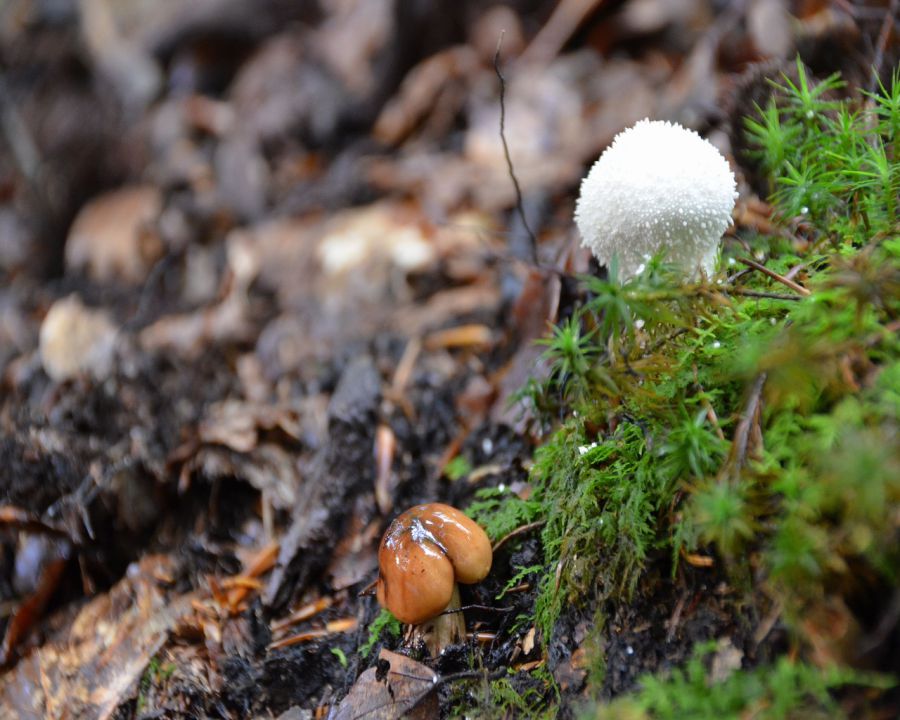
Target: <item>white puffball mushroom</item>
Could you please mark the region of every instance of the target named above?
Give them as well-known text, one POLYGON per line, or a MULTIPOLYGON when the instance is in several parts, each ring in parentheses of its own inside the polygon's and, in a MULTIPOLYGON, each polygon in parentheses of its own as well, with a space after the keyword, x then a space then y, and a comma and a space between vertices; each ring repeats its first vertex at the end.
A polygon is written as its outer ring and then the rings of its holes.
POLYGON ((674 123, 644 119, 618 134, 583 179, 574 217, 584 246, 588 247, 601 264, 610 265, 614 257, 618 259, 618 281, 623 282, 639 273, 649 258, 660 253, 666 261, 679 266, 689 275, 695 275, 700 268, 708 275, 713 271, 720 239, 732 220, 731 216, 737 196, 735 177, 726 160, 717 148, 694 132, 674 123))

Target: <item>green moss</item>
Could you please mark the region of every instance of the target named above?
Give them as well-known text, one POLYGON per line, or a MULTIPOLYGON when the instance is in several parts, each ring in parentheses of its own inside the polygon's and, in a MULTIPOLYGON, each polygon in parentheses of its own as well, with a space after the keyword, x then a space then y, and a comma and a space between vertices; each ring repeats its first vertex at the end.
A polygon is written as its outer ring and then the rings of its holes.
POLYGON ((780 658, 772 665, 747 671, 737 671, 717 682, 710 682, 706 659, 715 649, 715 643, 706 643, 695 649, 694 655, 683 669, 676 668, 668 677, 643 676, 638 691, 607 705, 586 710, 581 715, 582 720, 680 720, 685 717, 694 720, 738 720, 749 717, 765 720, 781 720, 787 718, 823 718, 833 719, 846 717, 831 695, 835 689, 854 684, 883 689, 891 687, 892 683, 882 677, 844 669, 832 668, 826 670, 780 658))
POLYGON ((560 700, 552 678, 545 669, 540 668, 532 672, 510 673, 507 677, 491 680, 485 680, 460 683, 455 687, 452 717, 476 717, 486 720, 500 720, 512 717, 531 718, 535 720, 550 720, 557 717, 556 703, 560 700))
POLYGON ((454 481, 464 478, 472 472, 472 467, 468 459, 461 455, 458 455, 448 462, 444 469, 444 474, 449 480, 454 481))
POLYGON ((369 636, 366 642, 360 646, 359 651, 360 655, 365 659, 371 653, 377 643, 382 640, 382 635, 386 634, 391 638, 395 639, 400 637, 402 630, 401 624, 387 609, 382 609, 379 614, 372 622, 369 628, 369 636))
MULTIPOLYGON (((746 593, 752 577, 783 605, 788 622, 843 584, 842 578, 862 562, 873 586, 889 588, 900 582, 900 530, 896 522, 900 488, 900 250, 896 202, 900 189, 896 130, 900 121, 900 74, 866 106, 826 99, 840 84, 836 77, 812 85, 798 62, 798 81, 777 84, 781 96, 746 125, 772 183, 778 216, 788 228, 803 222, 803 236, 751 237, 753 260, 803 286, 798 289, 753 269, 728 279, 685 283, 672 269, 652 260, 641 275, 623 284, 594 277, 583 278, 582 301, 543 344, 550 372, 543 381, 532 380, 520 393, 541 428, 554 427, 535 455, 528 502, 498 489, 481 491, 472 512, 496 540, 522 524, 540 521, 544 559, 533 619, 547 643, 564 606, 592 601, 629 601, 648 563, 670 558, 673 573, 684 551, 715 553, 746 593)), ((727 690, 750 702, 803 679, 826 689, 832 681, 808 667, 781 662, 758 673, 737 673, 727 690)), ((736 246, 724 251, 724 262, 737 267, 748 251, 736 246)), ((692 680, 689 675, 672 675, 682 686, 692 680)), ((535 566, 517 574, 536 575, 535 566)))

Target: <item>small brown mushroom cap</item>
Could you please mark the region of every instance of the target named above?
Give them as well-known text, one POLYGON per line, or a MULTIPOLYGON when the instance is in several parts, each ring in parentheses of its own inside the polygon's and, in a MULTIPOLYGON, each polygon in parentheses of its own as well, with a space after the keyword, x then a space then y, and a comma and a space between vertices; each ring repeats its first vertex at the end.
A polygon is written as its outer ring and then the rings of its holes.
POLYGON ((409 533, 398 534, 390 544, 383 542, 379 551, 379 576, 376 588, 377 599, 382 606, 388 608, 402 623, 417 624, 436 616, 445 609, 451 597, 455 580, 453 567, 446 555, 439 547, 427 540, 416 541, 409 533))
POLYGON ((418 517, 426 531, 434 536, 454 566, 457 583, 469 584, 475 583, 484 579, 490 570, 492 562, 492 548, 488 537, 480 526, 457 509, 445 504, 433 503, 416 507, 413 511, 423 508, 418 517))
POLYGON ((489 539, 481 527, 458 510, 448 505, 434 503, 414 507, 397 517, 391 524, 383 537, 379 551, 379 575, 376 592, 379 603, 404 623, 418 624, 438 615, 450 602, 455 582, 469 583, 478 582, 486 576, 491 567, 492 551, 489 539))

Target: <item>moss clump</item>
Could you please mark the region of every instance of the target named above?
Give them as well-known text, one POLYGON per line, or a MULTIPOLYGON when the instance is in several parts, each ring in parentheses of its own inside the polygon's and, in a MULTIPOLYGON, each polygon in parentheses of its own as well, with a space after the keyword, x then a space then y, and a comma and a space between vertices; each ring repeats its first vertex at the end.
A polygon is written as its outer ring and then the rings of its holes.
MULTIPOLYGON (((673 573, 681 558, 695 552, 714 556, 747 593, 762 593, 782 606, 789 621, 834 598, 852 607, 862 577, 867 591, 889 596, 900 580, 900 250, 896 202, 900 189, 896 128, 900 122, 900 76, 874 96, 855 103, 825 99, 840 84, 836 76, 813 86, 798 63, 799 81, 775 85, 779 97, 747 125, 770 177, 784 232, 774 237, 745 237, 724 252, 730 276, 684 284, 676 271, 652 260, 639 276, 619 285, 614 266, 609 279, 583 278, 583 300, 545 342, 550 372, 521 391, 539 423, 556 427, 536 453, 529 500, 493 489, 483 491, 473 513, 495 539, 521 524, 542 521, 543 569, 534 617, 546 643, 565 603, 593 600, 629 600, 648 562, 670 557, 673 573)), ((794 621, 798 646, 808 640, 794 621)))
POLYGON ((398 639, 402 633, 402 627, 400 622, 387 609, 381 609, 379 613, 371 623, 369 629, 369 635, 366 641, 359 648, 359 654, 366 659, 378 643, 382 641, 382 636, 385 635, 392 639, 398 639))
POLYGON ((454 690, 453 710, 451 716, 457 718, 476 717, 486 720, 500 720, 512 717, 530 718, 534 720, 550 720, 557 717, 557 709, 554 703, 548 701, 548 696, 558 701, 559 697, 554 691, 554 681, 544 667, 531 672, 510 672, 507 676, 491 680, 475 681, 458 684, 454 690))
POLYGON ((684 669, 676 669, 666 678, 647 675, 640 680, 640 689, 635 693, 605 706, 584 710, 580 720, 679 720, 686 717, 695 720, 728 720, 752 717, 762 720, 774 720, 782 718, 827 718, 832 720, 846 716, 831 696, 833 690, 853 684, 884 689, 891 686, 884 679, 846 669, 832 668, 825 670, 806 664, 793 662, 782 656, 771 666, 730 674, 725 678, 711 684, 708 678, 708 657, 716 648, 715 642, 699 645, 684 669))

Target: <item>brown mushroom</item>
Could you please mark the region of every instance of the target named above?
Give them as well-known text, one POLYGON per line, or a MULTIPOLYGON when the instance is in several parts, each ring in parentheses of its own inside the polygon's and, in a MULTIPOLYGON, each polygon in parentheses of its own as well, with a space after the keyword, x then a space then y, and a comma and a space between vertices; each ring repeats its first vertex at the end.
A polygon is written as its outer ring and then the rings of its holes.
POLYGON ((434 635, 438 638, 432 646, 433 651, 464 636, 465 628, 461 613, 445 612, 459 607, 459 597, 456 582, 470 584, 482 580, 490 570, 492 559, 491 543, 483 529, 457 509, 439 502, 412 507, 396 518, 387 529, 379 548, 379 573, 376 592, 379 603, 404 623, 418 625, 434 619, 434 635))

